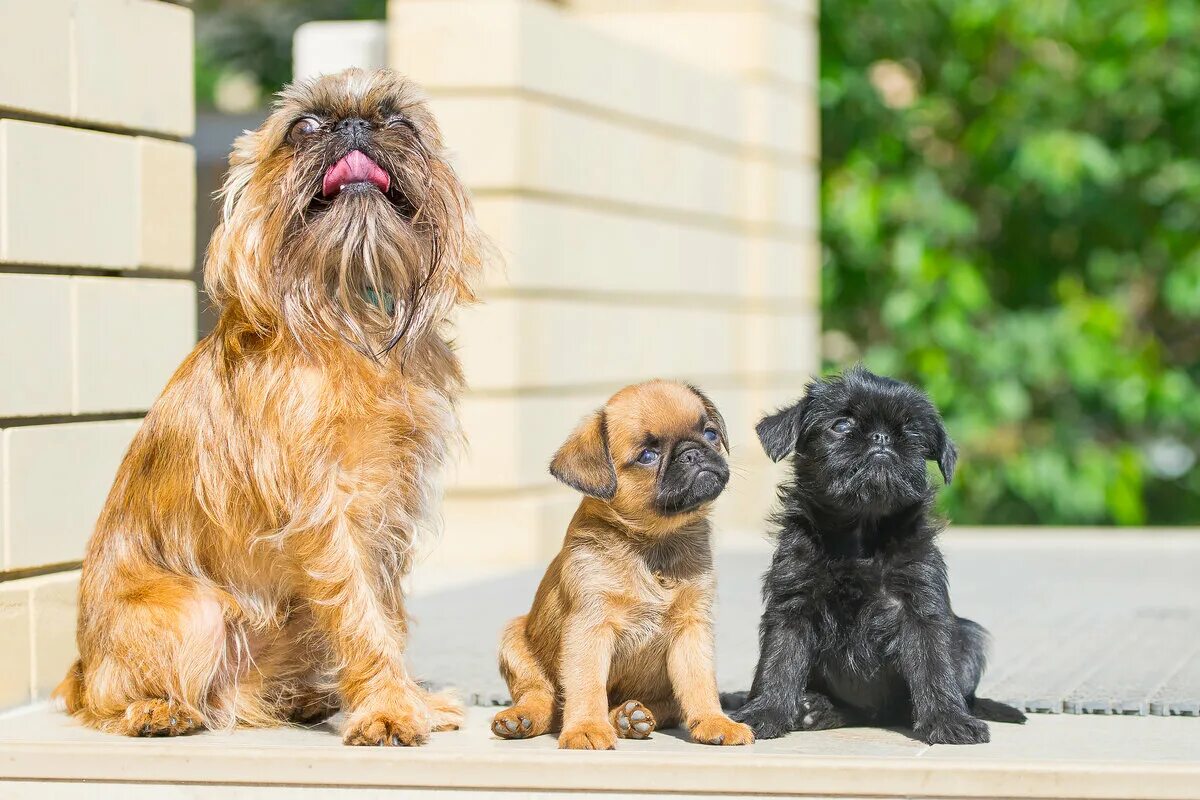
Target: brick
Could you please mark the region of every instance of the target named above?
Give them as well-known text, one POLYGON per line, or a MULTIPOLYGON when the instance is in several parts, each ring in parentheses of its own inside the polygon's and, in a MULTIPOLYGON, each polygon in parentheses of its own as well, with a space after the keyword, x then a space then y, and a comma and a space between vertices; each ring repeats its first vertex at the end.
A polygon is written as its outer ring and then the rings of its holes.
POLYGON ((766 82, 748 82, 742 94, 743 104, 740 117, 743 128, 743 137, 750 145, 779 153, 785 157, 802 158, 816 162, 820 156, 820 112, 815 88, 799 91, 782 88, 777 84, 766 82))
POLYGON ((796 166, 776 163, 770 157, 747 157, 744 163, 740 212, 746 220, 775 227, 791 233, 815 233, 819 226, 819 178, 816 165, 796 166))
POLYGON ((818 74, 818 48, 815 24, 801 18, 769 12, 765 9, 695 7, 660 10, 660 6, 650 5, 656 10, 580 9, 579 18, 609 35, 653 49, 703 69, 740 77, 779 81, 794 87, 816 87, 818 74))
POLYGON ((0 710, 11 708, 31 702, 31 648, 29 594, 26 589, 8 584, 0 584, 0 641, 3 645, 0 649, 0 710))
POLYGON ((32 416, 69 413, 71 409, 72 387, 71 315, 70 308, 70 279, 65 277, 0 274, 0 375, 7 376, 0 384, 0 417, 32 416))
POLYGON ((389 16, 392 64, 436 94, 444 90, 503 89, 541 95, 588 106, 654 125, 665 125, 735 144, 739 132, 728 124, 726 110, 738 107, 739 89, 732 79, 683 65, 653 49, 604 35, 575 17, 543 2, 446 3, 440 0, 405 0, 391 3, 389 16))
POLYGON ((138 222, 137 151, 133 138, 44 124, 7 119, 0 121, 0 170, 5 176, 0 195, 0 262, 119 268, 131 267, 136 263, 138 222))
POLYGON ((733 375, 742 369, 736 344, 741 317, 733 310, 705 307, 671 307, 623 302, 581 302, 555 299, 495 298, 481 308, 464 310, 457 324, 460 352, 470 385, 475 389, 538 388, 622 384, 639 379, 661 377, 694 380, 733 375))
POLYGON ((79 578, 78 570, 28 579, 32 600, 31 613, 33 662, 32 691, 34 701, 46 699, 61 680, 78 655, 76 644, 77 601, 79 578))
POLYGON ((469 448, 455 469, 451 470, 449 486, 459 490, 489 491, 552 486, 555 482, 546 469, 551 457, 583 415, 600 406, 620 385, 554 395, 520 394, 493 397, 469 396, 461 403, 460 414, 469 448))
POLYGON ((0 107, 27 113, 66 117, 71 114, 70 68, 71 54, 70 35, 72 0, 0 0, 0 19, 7 20, 0 28, 0 107))
POLYGON ((819 369, 820 317, 816 309, 797 313, 775 313, 751 312, 743 314, 737 328, 741 335, 740 350, 744 357, 743 367, 748 373, 778 379, 784 376, 808 376, 819 369))
POLYGON ((193 270, 195 258, 196 166, 194 149, 190 145, 139 136, 137 140, 139 159, 140 250, 137 262, 139 266, 186 272, 193 270))
POLYGON ((430 548, 421 565, 459 566, 465 564, 517 567, 546 563, 559 549, 567 526, 579 502, 580 496, 566 487, 552 486, 542 490, 511 495, 477 495, 449 494, 443 504, 444 529, 441 536, 430 548))
POLYGON ((75 74, 76 92, 74 116, 80 120, 130 129, 158 132, 181 137, 190 136, 194 131, 192 10, 157 0, 89 0, 75 4, 75 74))
POLYGON ((4 570, 16 570, 80 560, 123 455, 140 424, 140 419, 9 428, 4 431, 1 439, 6 467, 6 494, 8 505, 4 528, 4 570))
POLYGON ((720 300, 739 293, 741 237, 732 230, 614 210, 558 204, 535 198, 487 197, 475 201, 478 221, 500 251, 506 268, 493 270, 489 276, 495 283, 518 289, 554 289, 567 291, 629 293, 670 298, 696 296, 720 300))
POLYGON ((742 279, 741 294, 780 306, 786 306, 796 311, 816 308, 820 303, 820 284, 822 251, 819 240, 814 236, 798 239, 764 235, 745 237, 743 242, 739 274, 742 279))
POLYGON ((195 286, 190 280, 124 279, 79 277, 72 282, 76 315, 76 413, 90 413, 141 410, 149 407, 195 342, 196 329, 195 286))
POLYGON ((564 195, 595 203, 619 204, 632 209, 651 209, 730 220, 739 218, 739 189, 743 181, 742 162, 735 154, 718 151, 665 133, 633 128, 618 122, 536 100, 508 97, 441 97, 433 105, 462 177, 477 193, 520 190, 564 195))

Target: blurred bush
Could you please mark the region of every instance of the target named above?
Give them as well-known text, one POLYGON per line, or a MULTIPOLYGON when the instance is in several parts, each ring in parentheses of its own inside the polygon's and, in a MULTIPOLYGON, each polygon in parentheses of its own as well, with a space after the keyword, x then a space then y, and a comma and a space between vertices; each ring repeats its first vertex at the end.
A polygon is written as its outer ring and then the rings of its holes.
POLYGON ((829 0, 821 4, 825 352, 833 367, 861 358, 872 368, 923 385, 943 410, 962 455, 960 474, 945 495, 946 510, 961 523, 1195 523, 1200 520, 1200 471, 1194 468, 1200 437, 1200 242, 1200 5, 1191 0, 829 0))

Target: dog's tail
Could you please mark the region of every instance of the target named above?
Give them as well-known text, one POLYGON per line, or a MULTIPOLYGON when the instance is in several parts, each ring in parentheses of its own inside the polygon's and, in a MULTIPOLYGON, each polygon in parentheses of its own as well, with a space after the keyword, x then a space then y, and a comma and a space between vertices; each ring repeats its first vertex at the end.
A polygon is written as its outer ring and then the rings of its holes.
POLYGON ((975 697, 971 699, 969 704, 972 714, 982 720, 1006 723, 1024 724, 1028 718, 1023 712, 1012 706, 991 699, 975 697))
POLYGON ((81 659, 77 659, 71 666, 64 678, 53 691, 51 696, 52 702, 56 707, 70 714, 76 714, 83 706, 84 679, 81 659))

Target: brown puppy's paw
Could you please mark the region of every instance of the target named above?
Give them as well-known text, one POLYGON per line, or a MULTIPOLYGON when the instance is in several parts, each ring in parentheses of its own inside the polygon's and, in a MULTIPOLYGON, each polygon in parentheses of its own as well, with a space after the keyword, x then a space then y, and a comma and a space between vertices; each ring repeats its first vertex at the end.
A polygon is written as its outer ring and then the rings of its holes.
POLYGON ((631 700, 612 709, 610 713, 610 721, 620 738, 643 739, 649 738, 656 727, 656 721, 649 709, 638 701, 631 700))
POLYGON ((159 699, 149 699, 131 703, 126 709, 120 731, 123 735, 149 737, 182 735, 202 728, 203 724, 198 714, 171 701, 159 699))
POLYGON ((558 741, 559 748, 564 749, 599 750, 610 750, 615 749, 617 740, 616 730, 606 722, 584 723, 562 731, 558 741))
POLYGON ((749 726, 732 720, 722 715, 717 715, 697 720, 689 725, 692 740, 698 743, 729 746, 750 744, 754 742, 754 734, 749 726))
POLYGON ((534 711, 524 706, 518 705, 499 711, 493 718, 492 729, 496 736, 506 739, 516 739, 527 738, 543 734, 548 730, 549 722, 534 711))
POLYGON ((348 721, 343 738, 344 744, 356 746, 414 746, 423 744, 427 741, 431 728, 429 718, 423 714, 399 714, 388 712, 366 712, 354 716, 348 721))

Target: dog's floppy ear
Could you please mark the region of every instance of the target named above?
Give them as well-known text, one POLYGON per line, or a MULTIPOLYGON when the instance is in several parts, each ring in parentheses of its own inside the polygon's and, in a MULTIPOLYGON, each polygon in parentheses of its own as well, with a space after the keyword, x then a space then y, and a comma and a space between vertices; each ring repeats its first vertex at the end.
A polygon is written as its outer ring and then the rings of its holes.
POLYGON ((801 426, 808 401, 807 396, 796 403, 760 420, 755 429, 763 449, 773 462, 777 462, 793 453, 799 441, 801 426))
POLYGON ((717 426, 721 439, 722 445, 727 453, 731 450, 725 421, 722 415, 715 405, 707 395, 695 386, 689 384, 688 387, 701 401, 709 420, 717 426))
POLYGON ((927 460, 932 460, 936 462, 946 485, 950 484, 953 477, 957 460, 957 451, 945 428, 943 421, 938 415, 935 419, 935 433, 926 454, 927 460))
POLYGON ((610 501, 615 495, 617 488, 617 475, 608 445, 604 411, 600 410, 588 416, 557 451, 551 462, 549 470, 554 477, 565 484, 587 495, 610 501))

